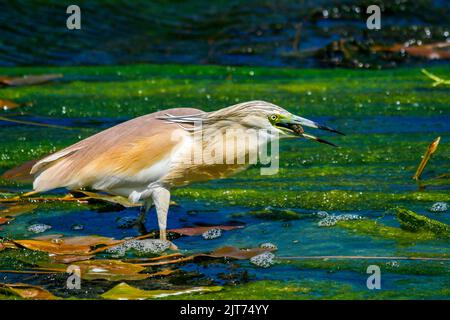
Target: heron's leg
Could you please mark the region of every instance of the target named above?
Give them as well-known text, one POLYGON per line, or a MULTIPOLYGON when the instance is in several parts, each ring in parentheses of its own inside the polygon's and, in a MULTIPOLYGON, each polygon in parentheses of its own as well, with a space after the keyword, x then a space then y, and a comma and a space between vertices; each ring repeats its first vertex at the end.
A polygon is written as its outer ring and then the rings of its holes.
POLYGON ((157 215, 160 234, 160 240, 166 240, 166 234, 167 218, 170 200, 170 191, 162 187, 158 187, 153 190, 152 195, 153 202, 155 205, 157 215))
POLYGON ((145 223, 146 221, 146 215, 150 208, 152 203, 148 200, 145 200, 143 204, 140 208, 140 212, 137 221, 139 223, 145 223))
POLYGON ((144 202, 142 206, 140 208, 140 212, 135 225, 138 227, 139 231, 141 234, 145 234, 148 233, 146 228, 145 227, 146 217, 147 213, 151 207, 152 203, 151 199, 147 199, 149 200, 144 200, 144 202))

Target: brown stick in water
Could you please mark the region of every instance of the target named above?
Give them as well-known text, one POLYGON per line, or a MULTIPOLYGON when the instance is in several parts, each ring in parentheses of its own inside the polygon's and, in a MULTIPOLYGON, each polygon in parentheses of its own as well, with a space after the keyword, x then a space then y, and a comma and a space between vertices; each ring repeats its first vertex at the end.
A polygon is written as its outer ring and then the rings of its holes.
POLYGON ((440 141, 440 137, 437 137, 429 146, 425 154, 416 171, 416 172, 412 178, 412 179, 417 180, 419 180, 422 173, 424 169, 431 157, 434 152, 436 151, 440 141))

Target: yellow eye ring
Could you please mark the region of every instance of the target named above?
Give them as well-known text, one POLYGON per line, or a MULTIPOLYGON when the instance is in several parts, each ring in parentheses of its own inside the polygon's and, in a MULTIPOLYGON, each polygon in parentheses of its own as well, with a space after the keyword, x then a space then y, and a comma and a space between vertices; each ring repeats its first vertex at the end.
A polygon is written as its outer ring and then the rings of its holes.
POLYGON ((277 121, 279 117, 277 117, 279 116, 274 114, 270 116, 270 120, 273 121, 277 121))

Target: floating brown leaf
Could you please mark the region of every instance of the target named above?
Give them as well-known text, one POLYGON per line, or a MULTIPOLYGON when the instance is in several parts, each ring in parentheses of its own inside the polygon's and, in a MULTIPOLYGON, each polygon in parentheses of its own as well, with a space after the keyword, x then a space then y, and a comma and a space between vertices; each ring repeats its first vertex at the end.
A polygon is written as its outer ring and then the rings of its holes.
POLYGON ((111 281, 134 280, 142 280, 147 278, 151 276, 150 274, 144 274, 138 273, 146 269, 143 267, 135 264, 127 263, 121 261, 115 260, 89 260, 74 263, 71 265, 76 265, 80 267, 81 273, 81 278, 87 280, 96 280, 101 279, 111 281))
POLYGON ((14 102, 10 100, 0 99, 0 109, 6 110, 10 110, 19 107, 21 104, 14 102))
POLYGON ((228 226, 221 225, 217 226, 197 227, 185 228, 171 229, 167 231, 177 233, 182 235, 193 236, 200 235, 212 229, 231 230, 235 229, 244 228, 244 226, 228 226))
POLYGON ((7 86, 18 86, 35 85, 44 83, 58 79, 62 78, 64 76, 61 74, 45 74, 43 75, 26 75, 22 77, 0 77, 0 85, 7 86))
POLYGON ((239 249, 239 248, 232 246, 226 246, 216 250, 209 254, 203 254, 198 256, 206 256, 213 257, 217 258, 224 257, 232 258, 242 260, 249 259, 264 252, 270 251, 274 251, 274 249, 262 248, 239 249))
POLYGON ((71 202, 86 203, 87 201, 82 198, 76 198, 69 194, 62 197, 30 197, 28 196, 34 194, 34 192, 29 192, 26 194, 9 198, 0 199, 0 203, 21 203, 25 202, 30 203, 30 202, 34 203, 41 202, 45 203, 52 202, 71 202))
POLYGON ((94 257, 94 255, 53 255, 51 258, 51 260, 55 263, 60 263, 67 264, 80 261, 88 260, 94 257))
POLYGON ((161 256, 155 257, 148 258, 150 257, 140 258, 135 258, 123 260, 123 261, 127 262, 136 263, 140 263, 150 261, 157 261, 166 260, 170 259, 183 257, 184 256, 180 253, 175 253, 171 254, 161 256))
POLYGON ((7 292, 26 299, 45 300, 52 300, 59 299, 48 291, 40 287, 21 283, 15 284, 0 284, 0 289, 7 292))
POLYGON ((40 239, 22 240, 14 240, 13 242, 28 249, 33 250, 41 251, 54 254, 58 254, 87 255, 99 250, 94 247, 116 245, 122 242, 122 241, 100 236, 80 236, 78 237, 73 237, 61 238, 57 237, 44 240, 40 239))
POLYGON ((5 249, 17 249, 17 247, 14 243, 7 241, 0 243, 0 251, 1 251, 5 249))
POLYGON ((430 59, 450 59, 450 51, 445 49, 450 47, 450 42, 440 42, 438 43, 434 43, 418 46, 407 46, 403 44, 396 44, 390 47, 373 46, 375 47, 371 48, 375 51, 401 52, 406 52, 410 55, 416 57, 430 59))
POLYGON ((15 205, 7 207, 7 208, 0 211, 0 218, 7 219, 12 220, 17 216, 22 214, 31 212, 38 207, 34 204, 25 204, 23 205, 15 205))
POLYGON ((14 219, 12 218, 10 218, 0 217, 0 225, 6 224, 7 223, 12 220, 14 219))
POLYGON ((177 258, 175 259, 164 260, 162 261, 148 262, 138 263, 138 265, 143 266, 159 266, 171 264, 177 264, 192 261, 198 256, 202 256, 200 255, 192 255, 190 256, 177 258))

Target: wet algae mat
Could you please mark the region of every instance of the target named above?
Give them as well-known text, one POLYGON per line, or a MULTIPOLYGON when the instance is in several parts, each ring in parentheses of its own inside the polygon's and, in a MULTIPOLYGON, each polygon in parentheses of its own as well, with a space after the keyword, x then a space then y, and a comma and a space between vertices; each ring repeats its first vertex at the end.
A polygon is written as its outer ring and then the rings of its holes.
MULTIPOLYGON (((450 262, 443 260, 362 259, 368 256, 438 258, 449 258, 449 241, 447 236, 401 229, 394 208, 404 207, 437 221, 450 224, 449 212, 435 213, 428 210, 435 202, 450 202, 449 86, 433 86, 418 68, 375 71, 294 69, 161 65, 137 65, 110 67, 24 68, 1 68, 0 74, 14 75, 56 73, 65 75, 62 79, 45 85, 0 88, 0 98, 30 105, 2 111, 0 116, 15 120, 40 123, 40 126, 0 120, 0 173, 32 159, 36 159, 111 126, 136 116, 171 107, 194 107, 209 111, 247 100, 267 100, 305 117, 324 122, 345 132, 347 136, 334 136, 321 132, 314 132, 340 146, 335 148, 303 140, 282 141, 279 172, 275 175, 261 175, 257 166, 230 178, 191 186, 173 191, 173 198, 178 204, 171 207, 169 228, 223 225, 239 225, 245 228, 224 231, 220 238, 205 240, 201 235, 177 237, 173 240, 183 255, 210 252, 225 246, 252 248, 269 241, 277 246, 275 264, 268 268, 261 268, 244 259, 201 259, 170 265, 174 273, 138 280, 83 280, 81 290, 66 289, 67 273, 1 273, 1 284, 24 283, 41 287, 61 298, 115 298, 114 294, 102 295, 122 282, 141 290, 133 293, 148 298, 173 298, 167 295, 155 296, 144 292, 155 290, 183 291, 194 287, 215 288, 209 291, 187 291, 175 298, 216 299, 238 298, 297 299, 391 299, 426 298, 448 299, 450 295, 450 262), (411 179, 422 156, 430 142, 438 136, 442 137, 439 147, 427 167, 419 184, 411 179), (381 271, 381 290, 368 290, 366 285, 368 265, 378 265, 381 271), (318 211, 326 211, 330 215, 352 214, 363 218, 324 225, 320 221, 326 216, 318 211), (355 256, 359 259, 296 259, 300 256, 355 256)), ((138 209, 107 205, 103 203, 48 202, 33 204, 33 208, 0 226, 2 239, 26 239, 51 234, 70 236, 98 235, 118 239, 140 235, 136 228, 119 228, 118 221, 138 215, 138 209), (44 224, 53 227, 41 234, 30 233, 28 227, 35 224, 44 224)), ((14 271, 39 267, 48 262, 48 254, 26 249, 14 249, 3 246, 0 250, 0 269, 14 271)), ((6 198, 31 189, 30 183, 4 180, 0 181, 1 197, 6 198)), ((448 79, 450 66, 439 66, 428 69, 433 73, 448 79)), ((152 211, 146 225, 148 230, 156 230, 156 217, 152 211)), ((150 266, 145 272, 158 272, 166 268, 150 266)), ((128 258, 143 258, 140 252, 130 252, 128 258)), ((44 196, 64 195, 65 190, 57 190, 44 196)), ((105 252, 94 259, 115 259, 105 252)), ((127 292, 132 289, 122 286, 112 293, 127 292)), ((0 297, 9 299, 11 291, 3 290, 0 297)), ((11 207, 3 204, 0 210, 7 210, 11 207)))

